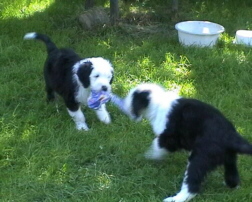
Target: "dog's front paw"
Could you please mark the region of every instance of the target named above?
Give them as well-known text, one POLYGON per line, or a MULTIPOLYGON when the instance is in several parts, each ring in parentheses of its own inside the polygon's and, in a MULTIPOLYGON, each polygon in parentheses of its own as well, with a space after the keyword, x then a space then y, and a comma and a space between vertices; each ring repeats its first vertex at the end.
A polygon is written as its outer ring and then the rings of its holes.
POLYGON ((107 113, 107 115, 103 117, 102 116, 100 120, 104 123, 106 124, 110 124, 111 123, 111 119, 109 115, 107 113))
POLYGON ((152 160, 163 160, 168 153, 168 151, 164 148, 162 148, 160 147, 158 141, 160 140, 157 138, 155 138, 152 143, 151 147, 149 149, 145 154, 145 158, 152 160))
POLYGON ((161 153, 163 152, 158 152, 154 151, 151 149, 149 149, 149 150, 145 152, 144 156, 146 159, 160 161, 160 160, 164 160, 165 156, 166 156, 167 152, 161 153))
POLYGON ((111 119, 109 114, 106 110, 102 109, 98 109, 97 111, 96 109, 96 113, 99 120, 104 123, 107 124, 111 123, 111 119))
POLYGON ((89 129, 87 125, 85 124, 87 123, 78 122, 80 123, 76 123, 76 126, 77 130, 83 130, 88 131, 89 129))

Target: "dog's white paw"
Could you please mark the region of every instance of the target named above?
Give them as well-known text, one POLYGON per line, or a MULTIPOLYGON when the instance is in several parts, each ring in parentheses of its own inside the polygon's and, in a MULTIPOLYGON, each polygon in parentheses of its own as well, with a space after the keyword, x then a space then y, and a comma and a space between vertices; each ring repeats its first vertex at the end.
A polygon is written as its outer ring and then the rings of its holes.
POLYGON ((76 128, 79 130, 85 130, 85 131, 89 130, 89 129, 85 121, 85 119, 84 115, 81 110, 80 108, 76 111, 72 111, 68 109, 67 109, 69 114, 72 118, 74 121, 76 125, 76 128))
POLYGON ((105 116, 100 119, 103 123, 108 124, 112 123, 111 122, 111 119, 109 115, 107 113, 107 116, 105 116))
POLYGON ((165 199, 164 198, 163 202, 184 202, 184 200, 180 200, 175 198, 176 197, 169 197, 165 199))
POLYGON ((109 114, 106 110, 104 104, 100 109, 96 110, 96 113, 99 120, 104 123, 107 124, 111 123, 111 119, 109 114))
POLYGON ((169 152, 165 149, 160 147, 158 143, 158 138, 155 138, 152 143, 151 147, 147 151, 145 154, 145 158, 152 160, 163 160, 166 156, 168 153, 169 152))
POLYGON ((167 153, 166 151, 162 152, 157 152, 152 149, 150 149, 146 151, 144 155, 145 158, 151 160, 155 160, 157 161, 164 160, 167 153))
POLYGON ((186 202, 190 200, 196 196, 196 194, 189 193, 187 189, 188 188, 181 190, 178 194, 172 197, 168 197, 163 200, 163 202, 186 202))
POLYGON ((173 197, 169 197, 163 200, 163 202, 184 202, 189 201, 189 200, 178 198, 175 197, 177 196, 173 197))
POLYGON ((79 122, 81 123, 76 123, 76 126, 77 130, 83 130, 88 131, 89 129, 86 123, 79 122))

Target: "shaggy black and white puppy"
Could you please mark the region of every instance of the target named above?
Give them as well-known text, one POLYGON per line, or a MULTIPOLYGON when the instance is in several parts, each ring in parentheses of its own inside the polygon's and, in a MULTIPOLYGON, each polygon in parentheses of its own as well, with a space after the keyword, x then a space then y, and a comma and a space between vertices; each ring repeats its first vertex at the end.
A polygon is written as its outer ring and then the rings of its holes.
MULTIPOLYGON (((85 59, 79 57, 73 50, 65 48, 58 49, 48 36, 33 32, 35 33, 27 33, 24 37, 24 39, 36 39, 44 42, 46 46, 48 55, 44 67, 44 76, 48 102, 55 99, 55 93, 59 94, 63 98, 70 116, 72 117, 78 130, 88 130, 88 127, 85 121, 85 117, 81 109, 80 104, 86 104, 91 91, 111 91, 111 85, 113 78, 113 67, 109 61, 100 57, 87 58, 85 59)), ((110 116, 104 104, 97 110, 95 110, 99 120, 107 124, 111 122, 110 116)))
POLYGON ((172 201, 179 202, 191 200, 199 192, 200 186, 204 178, 207 174, 218 166, 223 165, 225 170, 224 177, 226 185, 232 188, 236 187, 239 183, 239 176, 237 168, 237 154, 252 154, 252 145, 247 142, 236 130, 231 122, 217 109, 207 104, 195 99, 189 99, 180 97, 173 92, 165 91, 161 86, 154 84, 141 84, 131 90, 124 100, 124 107, 130 117, 138 121, 144 118, 149 120, 155 135, 151 148, 146 153, 146 158, 157 160, 163 159, 166 154, 183 149, 187 150, 191 152, 188 159, 188 163, 181 189, 176 195, 164 199, 165 202, 172 201))

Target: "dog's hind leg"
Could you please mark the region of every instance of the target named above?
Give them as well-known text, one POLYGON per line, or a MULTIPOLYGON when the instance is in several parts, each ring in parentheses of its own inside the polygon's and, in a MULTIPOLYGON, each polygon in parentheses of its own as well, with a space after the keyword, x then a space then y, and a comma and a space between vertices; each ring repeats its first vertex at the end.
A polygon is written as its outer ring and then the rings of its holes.
POLYGON ((55 94, 52 88, 50 88, 47 84, 46 86, 47 100, 47 102, 50 102, 55 100, 55 94))
POLYGON ((225 182, 228 187, 233 188, 237 187, 240 181, 239 175, 237 167, 237 154, 234 152, 227 152, 226 156, 225 157, 224 163, 225 175, 225 182))
POLYGON ((191 200, 194 197, 199 193, 200 187, 201 184, 205 177, 206 177, 207 173, 217 167, 218 163, 213 162, 211 159, 209 159, 207 155, 201 155, 197 154, 195 155, 192 151, 192 153, 189 158, 189 163, 188 163, 183 182, 180 192, 178 193, 174 196, 164 199, 164 202, 182 202, 191 200))
POLYGON ((44 72, 45 86, 45 90, 47 94, 47 102, 50 102, 55 100, 55 93, 53 89, 54 88, 52 88, 50 83, 51 83, 48 75, 48 71, 46 67, 44 70, 44 72))
POLYGON ((190 165, 190 163, 188 163, 186 172, 185 172, 183 181, 180 192, 178 193, 174 196, 168 197, 163 200, 163 202, 183 202, 191 200, 191 199, 197 195, 198 191, 194 192, 191 192, 190 190, 190 186, 191 186, 188 182, 188 173, 190 165))

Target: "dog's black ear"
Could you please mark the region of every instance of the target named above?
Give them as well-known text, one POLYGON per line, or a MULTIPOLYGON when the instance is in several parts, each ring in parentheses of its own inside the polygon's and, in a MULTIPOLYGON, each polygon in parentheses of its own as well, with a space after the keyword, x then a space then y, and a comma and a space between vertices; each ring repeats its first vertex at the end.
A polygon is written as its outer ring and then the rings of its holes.
POLYGON ((89 78, 93 68, 92 65, 92 63, 88 61, 89 62, 86 62, 82 64, 81 65, 78 70, 77 73, 77 75, 79 79, 85 88, 88 88, 90 85, 90 78, 89 78))
POLYGON ((114 79, 114 71, 111 71, 112 75, 111 79, 109 83, 112 84, 112 83, 114 79))
POLYGON ((149 99, 150 91, 146 91, 148 90, 139 92, 137 91, 133 93, 132 106, 132 111, 133 115, 137 118, 141 115, 141 111, 147 108, 149 104, 150 100, 149 99))

